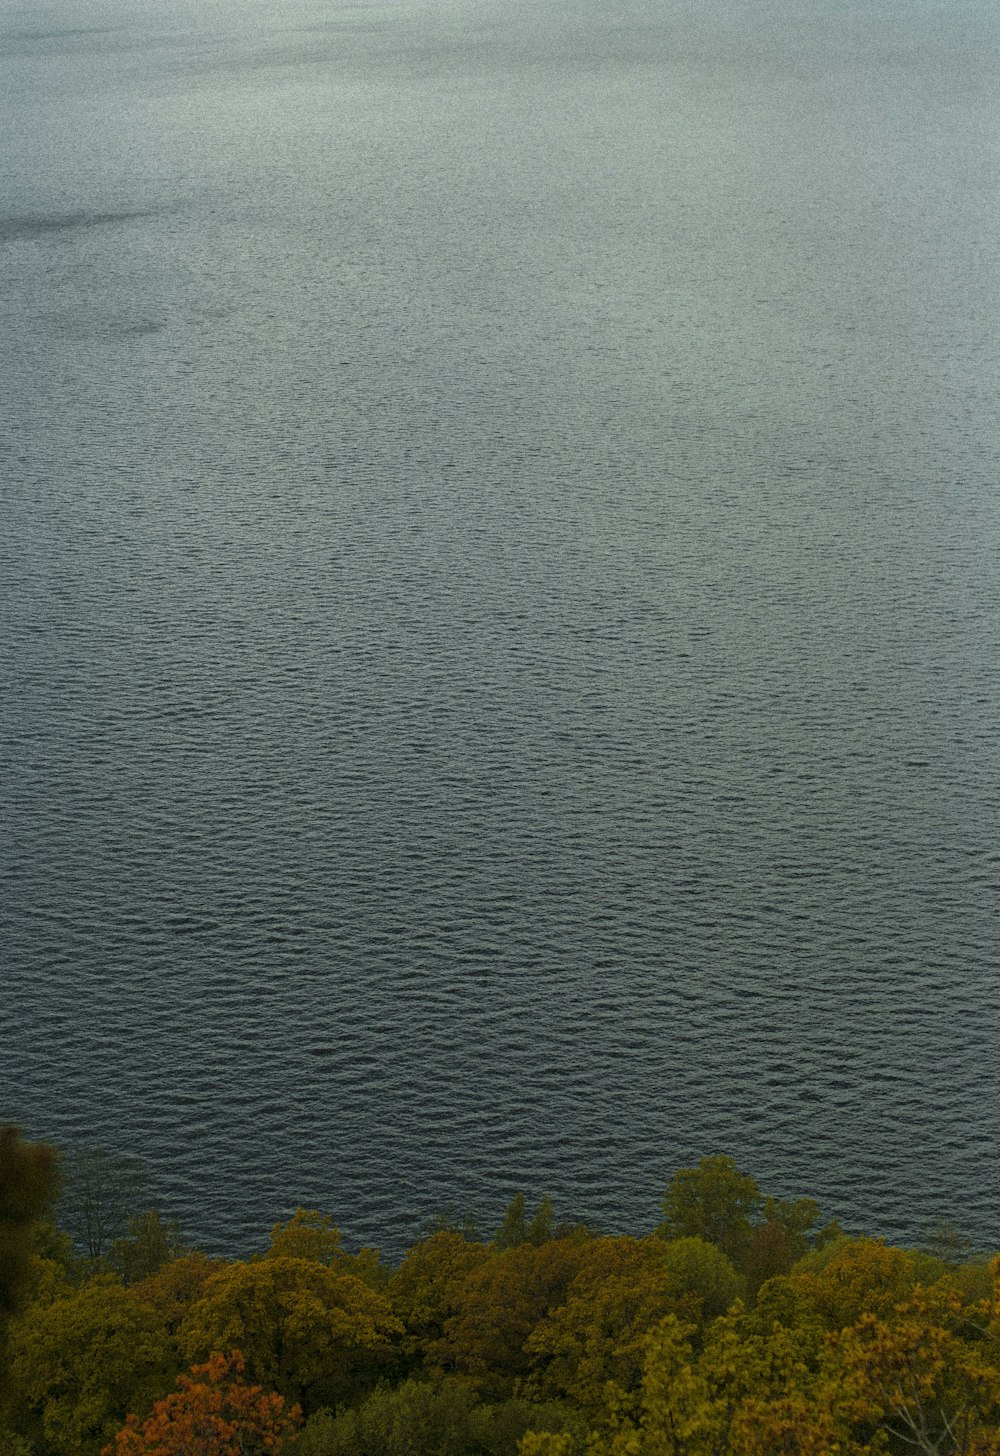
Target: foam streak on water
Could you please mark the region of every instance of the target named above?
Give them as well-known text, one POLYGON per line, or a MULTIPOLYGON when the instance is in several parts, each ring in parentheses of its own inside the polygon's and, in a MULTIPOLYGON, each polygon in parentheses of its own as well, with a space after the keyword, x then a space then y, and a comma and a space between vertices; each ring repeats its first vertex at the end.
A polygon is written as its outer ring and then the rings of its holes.
POLYGON ((120 10, 26 3, 0 19, 0 335, 0 680, 3 979, 0 1001, 0 1114, 55 1140, 100 1141, 150 1158, 160 1199, 208 1246, 242 1250, 298 1203, 329 1209, 353 1236, 396 1249, 450 1199, 493 1220, 516 1187, 612 1228, 648 1228, 668 1173, 711 1151, 729 1151, 772 1192, 813 1195, 847 1224, 913 1240, 948 1215, 984 1244, 1000 1227, 997 1046, 998 577, 998 32, 992 11, 918 3, 816 15, 814 5, 621 7, 616 23, 584 6, 311 6, 120 10))

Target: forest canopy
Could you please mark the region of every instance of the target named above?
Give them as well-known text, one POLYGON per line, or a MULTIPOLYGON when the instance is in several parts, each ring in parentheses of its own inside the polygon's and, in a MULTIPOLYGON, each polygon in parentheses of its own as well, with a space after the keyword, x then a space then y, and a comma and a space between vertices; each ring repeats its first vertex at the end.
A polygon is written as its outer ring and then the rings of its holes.
POLYGON ((973 1255, 954 1229, 940 1228, 922 1249, 903 1249, 824 1221, 814 1200, 769 1197, 728 1157, 713 1155, 667 1179, 657 1225, 630 1235, 611 1235, 559 1217, 549 1200, 514 1197, 493 1234, 479 1236, 467 1221, 444 1215, 394 1263, 370 1249, 350 1250, 330 1213, 303 1208, 272 1228, 251 1258, 213 1258, 189 1245, 177 1224, 150 1205, 143 1165, 104 1149, 75 1149, 61 1156, 0 1130, 0 1339, 6 1339, 0 1456, 572 1456, 866 1456, 917 1451, 934 1456, 1000 1456, 1000 1258, 973 1255))

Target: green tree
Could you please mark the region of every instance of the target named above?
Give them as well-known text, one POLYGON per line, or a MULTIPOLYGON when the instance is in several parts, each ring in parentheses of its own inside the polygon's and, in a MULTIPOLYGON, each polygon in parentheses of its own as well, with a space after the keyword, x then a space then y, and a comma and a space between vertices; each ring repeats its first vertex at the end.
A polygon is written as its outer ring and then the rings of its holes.
POLYGON ((435 1351, 444 1368, 468 1374, 484 1397, 503 1398, 512 1394, 518 1382, 528 1377, 534 1361, 524 1344, 535 1327, 564 1300, 569 1285, 587 1256, 588 1244, 584 1239, 554 1239, 536 1248, 526 1241, 512 1248, 496 1252, 474 1267, 449 1292, 456 1312, 445 1323, 442 1339, 436 1344, 435 1351))
POLYGON ((493 1243, 497 1249, 504 1250, 516 1247, 528 1241, 528 1226, 526 1212, 526 1200, 523 1192, 518 1192, 512 1199, 505 1210, 502 1221, 494 1237, 493 1243))
POLYGON ((497 1249, 504 1250, 517 1247, 522 1244, 529 1243, 537 1247, 553 1238, 556 1233, 555 1213, 551 1201, 547 1196, 543 1197, 533 1217, 528 1220, 525 1194, 518 1192, 507 1207, 501 1224, 494 1237, 493 1243, 497 1249))
POLYGON ((658 1231, 664 1238, 698 1237, 717 1246, 738 1267, 752 1240, 755 1218, 761 1206, 761 1193, 754 1179, 740 1172, 732 1159, 723 1155, 704 1157, 695 1168, 677 1171, 669 1182, 661 1202, 664 1217, 658 1231))
MULTIPOLYGON (((581 1261, 560 1303, 539 1322, 526 1340, 524 1350, 531 1361, 531 1373, 519 1388, 533 1397, 567 1399, 586 1413, 597 1413, 603 1408, 609 1383, 613 1384, 624 1402, 639 1389, 646 1335, 665 1315, 688 1309, 689 1300, 665 1265, 662 1250, 679 1248, 652 1237, 642 1240, 612 1237, 589 1240, 580 1251, 581 1261)), ((731 1268, 721 1253, 711 1246, 695 1240, 715 1259, 731 1268)), ((698 1298, 689 1301, 695 1311, 701 1306, 698 1298)))
POLYGON ((410 1379, 393 1389, 382 1385, 362 1405, 339 1412, 320 1411, 311 1418, 295 1450, 295 1456, 516 1456, 519 1443, 527 1431, 578 1430, 578 1449, 582 1449, 582 1424, 567 1407, 552 1401, 538 1404, 515 1398, 495 1404, 482 1404, 467 1383, 453 1379, 427 1382, 410 1379))
POLYGON ((447 1371, 454 1370, 454 1355, 444 1335, 447 1324, 458 1311, 466 1281, 475 1269, 497 1256, 492 1246, 469 1240, 457 1231, 440 1230, 412 1245, 387 1284, 386 1292, 396 1313, 404 1324, 403 1351, 411 1361, 447 1371))
POLYGON ((246 1358, 248 1378, 310 1409, 350 1399, 393 1363, 394 1342, 403 1330, 384 1296, 354 1275, 301 1258, 279 1257, 228 1265, 206 1281, 200 1298, 187 1312, 179 1331, 179 1342, 187 1361, 200 1361, 217 1351, 240 1350, 246 1358))
POLYGON ((707 1322, 726 1312, 743 1291, 743 1282, 729 1259, 719 1247, 698 1236, 689 1236, 665 1242, 660 1255, 660 1266, 669 1277, 678 1299, 694 1300, 693 1310, 702 1321, 707 1322))
POLYGON ((350 1254, 343 1246, 342 1232, 334 1225, 330 1216, 318 1211, 299 1208, 285 1224, 276 1224, 272 1229, 269 1249, 263 1258, 303 1258, 333 1269, 351 1273, 380 1288, 386 1281, 388 1273, 380 1267, 378 1250, 363 1247, 358 1254, 350 1254))
POLYGON ((108 1253, 108 1262, 127 1285, 135 1284, 149 1277, 163 1266, 179 1258, 187 1251, 176 1220, 163 1221, 157 1209, 151 1209, 127 1219, 125 1235, 112 1244, 108 1253))
POLYGON ((94 1456, 120 1429, 129 1411, 146 1407, 171 1382, 175 1369, 166 1330, 158 1314, 121 1285, 116 1276, 103 1273, 78 1288, 66 1290, 44 1305, 32 1305, 13 1322, 11 1330, 11 1369, 17 1397, 17 1425, 38 1427, 53 1456, 94 1456))
POLYGON ((8 1323, 29 1291, 37 1223, 51 1204, 56 1192, 58 1177, 56 1156, 50 1148, 25 1144, 14 1126, 0 1127, 0 1397, 2 1397, 7 1362, 4 1354, 8 1323))

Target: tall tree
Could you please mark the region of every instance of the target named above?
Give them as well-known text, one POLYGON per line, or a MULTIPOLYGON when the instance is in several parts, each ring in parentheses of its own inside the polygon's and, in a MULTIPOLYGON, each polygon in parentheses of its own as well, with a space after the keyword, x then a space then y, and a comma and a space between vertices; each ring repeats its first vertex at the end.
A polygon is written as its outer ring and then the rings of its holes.
POLYGON ((158 1210, 151 1209, 127 1219, 125 1236, 114 1241, 108 1252, 108 1261, 126 1285, 135 1284, 153 1275, 159 1268, 180 1258, 189 1251, 181 1237, 178 1221, 174 1220, 163 1220, 158 1210))
POLYGON ((5 1348, 8 1323, 26 1293, 33 1247, 34 1224, 50 1206, 55 1196, 58 1179, 57 1160, 53 1149, 25 1143, 14 1126, 0 1127, 0 1396, 7 1367, 5 1348))
POLYGON ((751 1242, 755 1218, 762 1202, 759 1187, 751 1176, 741 1173, 731 1158, 722 1155, 704 1157, 695 1168, 677 1171, 667 1186, 661 1202, 664 1218, 658 1232, 668 1239, 696 1236, 716 1245, 738 1268, 751 1242))

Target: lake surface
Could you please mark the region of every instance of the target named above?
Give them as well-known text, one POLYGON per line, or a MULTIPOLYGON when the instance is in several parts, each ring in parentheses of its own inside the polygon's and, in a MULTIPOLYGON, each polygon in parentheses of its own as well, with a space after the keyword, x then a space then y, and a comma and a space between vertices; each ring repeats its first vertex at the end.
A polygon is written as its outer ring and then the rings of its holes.
POLYGON ((0 722, 1 1116, 54 1141, 100 1142, 150 1159, 159 1200, 207 1247, 245 1252, 298 1203, 332 1212, 350 1237, 397 1250, 449 1201, 493 1225, 517 1188, 614 1231, 649 1229, 670 1173, 725 1150, 773 1193, 814 1196, 848 1226, 915 1241, 943 1216, 986 1245, 1000 1230, 997 897, 1000 860, 1000 11, 965 0, 549 3, 143 5, 6 3, 0 16, 0 722))

